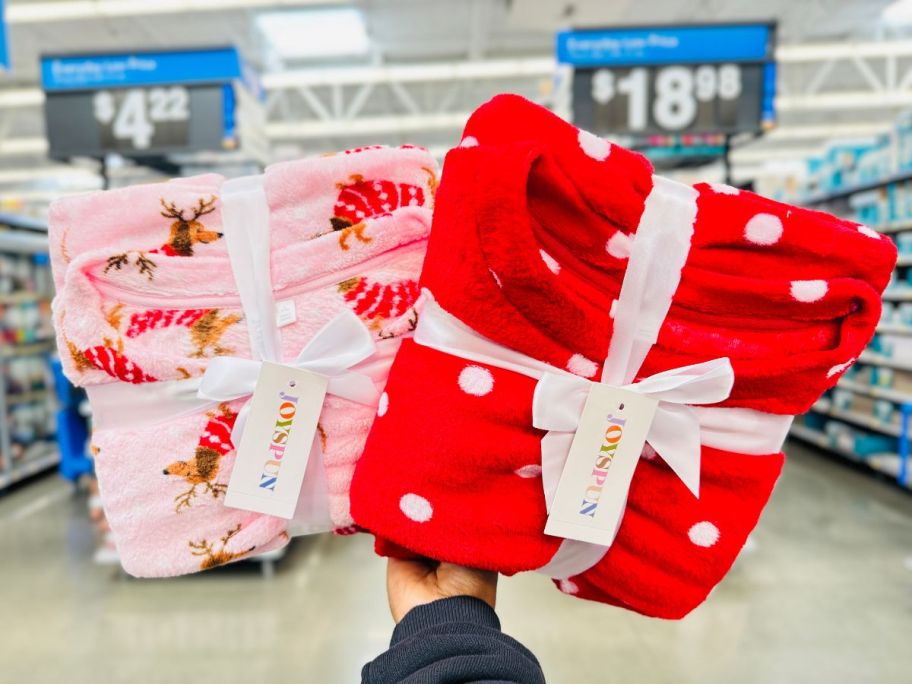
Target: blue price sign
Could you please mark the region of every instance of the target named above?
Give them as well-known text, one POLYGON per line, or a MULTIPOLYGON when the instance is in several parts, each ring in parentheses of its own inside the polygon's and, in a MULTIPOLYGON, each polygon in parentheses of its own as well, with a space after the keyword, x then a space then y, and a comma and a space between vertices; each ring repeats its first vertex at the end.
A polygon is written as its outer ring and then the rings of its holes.
POLYGON ((770 24, 736 24, 730 25, 655 27, 568 31, 557 34, 557 60, 574 66, 574 119, 577 124, 603 134, 645 135, 671 133, 733 133, 758 130, 772 125, 775 118, 774 101, 776 72, 774 58, 775 25, 770 24))
POLYGON ((114 55, 96 55, 44 56, 41 61, 42 84, 45 91, 50 92, 145 86, 209 83, 221 83, 244 79, 245 71, 237 50, 233 48, 164 52, 142 52, 114 55))
POLYGON ((10 63, 9 59, 8 44, 5 15, 5 0, 0 0, 0 71, 9 69, 10 63))
POLYGON ((772 58, 772 26, 768 24, 737 24, 733 25, 659 27, 565 31, 557 34, 557 58, 559 62, 579 66, 630 66, 652 64, 683 64, 725 62, 750 62, 765 61, 772 58))
POLYGON ((78 155, 99 156, 111 151, 139 157, 153 157, 175 152, 235 148, 238 143, 238 117, 237 84, 244 84, 256 97, 257 85, 255 76, 234 48, 92 55, 45 55, 41 62, 42 81, 45 92, 45 120, 52 158, 66 158, 78 155))

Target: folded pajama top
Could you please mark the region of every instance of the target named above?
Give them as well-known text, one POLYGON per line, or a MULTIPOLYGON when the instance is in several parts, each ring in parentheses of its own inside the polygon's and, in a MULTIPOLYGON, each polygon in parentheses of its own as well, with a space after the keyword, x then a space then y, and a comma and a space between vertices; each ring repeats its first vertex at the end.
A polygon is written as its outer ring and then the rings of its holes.
POLYGON ((701 184, 692 189, 655 178, 646 159, 572 126, 542 108, 514 96, 500 96, 478 109, 467 124, 461 145, 448 154, 421 282, 445 314, 483 338, 564 372, 596 380, 615 332, 613 317, 645 206, 671 184, 691 194, 695 204, 689 250, 667 313, 636 378, 722 357, 729 358, 735 381, 727 400, 694 410, 700 422, 702 448, 698 499, 648 444, 636 466, 624 516, 614 542, 596 563, 567 574, 550 568, 563 540, 543 533, 547 512, 542 479, 542 430, 532 427, 535 378, 406 340, 393 365, 382 406, 353 479, 353 512, 356 522, 375 533, 382 554, 412 553, 507 573, 543 568, 565 592, 661 617, 680 618, 699 604, 728 570, 766 504, 783 464, 781 445, 793 415, 805 411, 851 365, 872 336, 896 253, 891 241, 868 228, 821 213, 782 204, 725 185, 701 184))
MULTIPOLYGON (((206 175, 62 199, 52 206, 50 222, 51 253, 57 289, 54 312, 64 370, 73 383, 86 387, 98 418, 115 408, 125 421, 97 423, 92 436, 102 500, 125 570, 136 576, 164 576, 193 572, 286 544, 289 520, 225 507, 223 499, 235 455, 231 434, 241 402, 224 402, 201 412, 148 404, 155 384, 199 378, 216 356, 251 357, 251 338, 227 246, 221 176, 206 175), (126 391, 131 399, 117 403, 126 391)), ((260 182, 268 209, 268 224, 249 229, 258 244, 267 244, 273 297, 276 304, 281 362, 293 360, 318 331, 342 311, 354 312, 376 339, 376 353, 358 367, 381 389, 400 338, 414 327, 418 276, 424 255, 436 182, 436 163, 425 150, 408 146, 396 149, 376 147, 270 166, 260 182)), ((317 424, 324 470, 315 469, 328 491, 327 529, 350 530, 349 482, 376 408, 329 394, 317 424)))

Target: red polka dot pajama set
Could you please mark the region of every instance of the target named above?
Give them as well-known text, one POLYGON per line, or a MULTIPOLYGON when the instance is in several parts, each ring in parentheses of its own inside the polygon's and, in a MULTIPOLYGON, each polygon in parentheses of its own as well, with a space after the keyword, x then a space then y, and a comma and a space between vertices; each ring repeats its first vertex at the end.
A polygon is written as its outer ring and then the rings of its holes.
MULTIPOLYGON (((630 257, 649 206, 670 189, 693 198, 692 234, 667 313, 637 373, 637 379, 722 357, 729 359, 735 381, 726 399, 691 409, 699 420, 701 440, 698 497, 692 493, 648 442, 635 469, 620 527, 612 544, 570 575, 547 571, 563 592, 659 617, 680 618, 700 604, 731 567, 768 500, 783 466, 782 444, 793 416, 803 412, 852 364, 872 336, 880 314, 880 298, 897 256, 892 242, 865 226, 766 199, 722 184, 702 183, 690 188, 657 178, 645 158, 573 127, 546 110, 516 96, 498 96, 477 110, 468 122, 461 144, 447 155, 420 284, 430 302, 463 329, 561 371, 596 380, 616 330, 614 316, 630 257)), ((405 340, 391 369, 382 405, 353 480, 352 509, 356 522, 376 534, 380 554, 419 555, 511 574, 547 567, 562 547, 561 538, 544 534, 547 512, 542 480, 542 431, 533 426, 536 380, 523 374, 417 343, 426 321, 420 320, 415 340, 405 340)))

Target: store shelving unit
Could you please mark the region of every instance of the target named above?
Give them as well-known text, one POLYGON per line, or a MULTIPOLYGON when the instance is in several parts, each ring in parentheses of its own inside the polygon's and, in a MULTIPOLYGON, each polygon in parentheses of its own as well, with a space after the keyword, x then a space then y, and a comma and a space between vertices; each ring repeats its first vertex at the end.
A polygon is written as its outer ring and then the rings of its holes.
MULTIPOLYGON (((842 433, 825 430, 797 421, 791 427, 790 436, 836 454, 896 480, 902 486, 912 490, 912 466, 909 447, 910 423, 912 416, 912 391, 876 384, 873 380, 878 368, 912 373, 912 360, 892 357, 878 350, 878 345, 873 344, 858 357, 857 366, 863 370, 840 379, 835 389, 860 397, 889 402, 895 406, 895 415, 888 421, 874 414, 840 406, 832 398, 833 390, 812 406, 808 416, 815 416, 817 420, 834 421, 850 427, 853 432, 842 433), (892 450, 872 450, 861 455, 847 437, 855 431, 888 438, 896 445, 892 450), (866 368, 872 382, 860 381, 866 368)), ((882 191, 898 183, 912 181, 912 171, 902 171, 876 181, 850 185, 828 193, 815 194, 799 202, 807 206, 823 207, 835 214, 847 215, 851 197, 873 191, 882 191)), ((882 297, 884 301, 899 304, 912 301, 912 285, 890 286, 882 297)), ((912 324, 885 322, 877 325, 877 335, 912 335, 912 324)), ((870 226, 881 233, 892 236, 912 229, 912 219, 870 226)), ((912 267, 912 254, 900 254, 896 267, 900 274, 912 267)), ((896 282, 906 282, 899 277, 896 282)))
POLYGON ((0 213, 0 490, 35 474, 53 467, 59 463, 54 416, 54 386, 48 362, 55 349, 50 323, 50 277, 47 256, 46 228, 40 222, 0 213))
POLYGON ((844 200, 854 195, 880 189, 887 186, 906 181, 912 180, 912 169, 892 174, 879 180, 851 185, 829 192, 812 195, 802 200, 801 204, 808 206, 830 204, 839 200, 844 200))

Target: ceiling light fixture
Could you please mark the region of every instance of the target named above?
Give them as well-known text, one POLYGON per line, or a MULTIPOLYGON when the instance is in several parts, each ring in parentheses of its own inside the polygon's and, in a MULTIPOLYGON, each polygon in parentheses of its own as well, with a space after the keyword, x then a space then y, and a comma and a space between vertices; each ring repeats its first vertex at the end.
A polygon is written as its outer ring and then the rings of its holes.
POLYGON ((363 14, 357 8, 322 8, 310 10, 269 12, 258 15, 256 19, 257 26, 268 43, 282 59, 314 59, 364 55, 368 53, 369 41, 363 14))
POLYGON ((907 25, 912 24, 912 0, 897 0, 884 8, 881 13, 881 17, 884 22, 891 25, 907 25))

